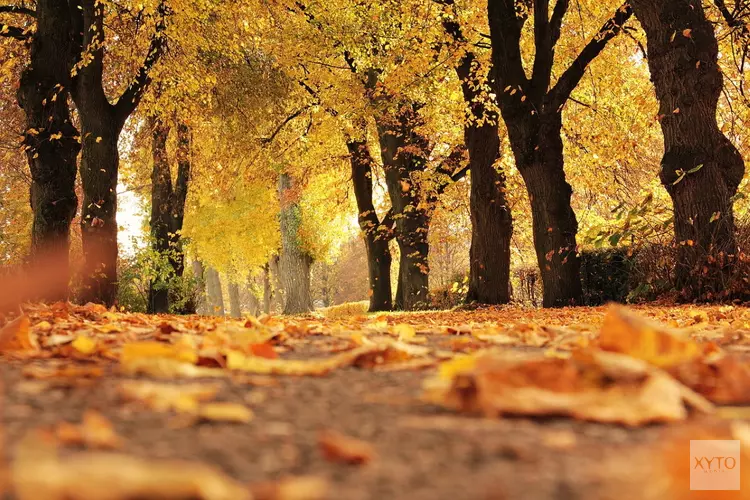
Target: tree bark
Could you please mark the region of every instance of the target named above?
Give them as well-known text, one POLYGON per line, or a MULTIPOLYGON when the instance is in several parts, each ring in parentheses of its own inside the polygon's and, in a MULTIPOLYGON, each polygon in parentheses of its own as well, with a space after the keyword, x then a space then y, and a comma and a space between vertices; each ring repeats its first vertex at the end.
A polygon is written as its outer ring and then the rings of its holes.
POLYGON ((29 64, 22 73, 17 94, 18 103, 25 113, 26 119, 24 142, 32 179, 30 198, 33 214, 31 260, 35 261, 43 255, 51 255, 54 265, 63 271, 64 287, 48 287, 57 291, 57 295, 41 297, 50 300, 67 300, 69 272, 69 238, 70 226, 76 212, 78 200, 75 191, 75 181, 80 144, 78 140, 78 131, 71 121, 69 106, 70 69, 68 62, 76 46, 71 43, 72 33, 68 3, 54 0, 39 0, 36 5, 36 30, 32 37, 29 64))
POLYGON ((206 284, 208 295, 209 314, 216 316, 224 316, 225 312, 223 294, 221 282, 219 274, 214 268, 209 267, 206 271, 206 284))
MULTIPOLYGON (((498 131, 499 116, 484 103, 481 93, 482 81, 472 72, 477 60, 472 51, 467 51, 455 69, 462 86, 462 91, 468 111, 467 122, 464 127, 464 137, 469 156, 471 179, 470 209, 472 224, 472 236, 470 250, 470 262, 469 285, 466 301, 487 304, 504 304, 510 302, 510 249, 513 230, 511 213, 505 196, 506 186, 505 175, 496 169, 496 164, 500 157, 500 141, 498 131)), ((444 21, 445 30, 457 41, 465 42, 460 26, 455 21, 444 21)))
POLYGON ((149 71, 163 54, 165 22, 167 11, 164 1, 158 5, 159 20, 144 62, 135 78, 121 95, 115 104, 110 103, 104 88, 104 54, 106 42, 104 27, 104 16, 105 4, 96 0, 73 0, 74 6, 70 14, 77 37, 78 52, 75 59, 72 93, 81 120, 82 153, 80 169, 84 197, 81 222, 84 259, 84 285, 81 298, 83 302, 98 302, 110 306, 116 302, 117 290, 117 259, 118 255, 116 214, 117 208, 117 186, 119 166, 118 139, 126 120, 133 113, 150 82, 149 71), (91 56, 84 62, 79 59, 83 53, 91 56))
POLYGON ((289 174, 283 173, 279 179, 279 193, 281 209, 280 214, 280 224, 282 247, 279 263, 279 267, 282 285, 285 292, 284 314, 300 314, 312 311, 313 307, 311 295, 310 274, 313 259, 303 248, 299 237, 300 215, 297 187, 289 174))
POLYGON ((270 266, 267 262, 263 269, 263 312, 266 314, 270 314, 271 308, 271 302, 272 294, 270 274, 270 266))
POLYGON ((665 151, 661 166, 660 179, 673 201, 675 233, 677 247, 676 284, 685 300, 714 300, 726 298, 730 292, 728 285, 734 262, 738 253, 732 200, 743 177, 745 168, 743 159, 735 147, 719 129, 716 118, 717 106, 723 84, 722 74, 718 64, 718 44, 711 24, 707 19, 701 3, 696 0, 667 0, 660 2, 633 0, 633 9, 647 36, 648 62, 659 105, 659 120, 663 131, 665 151))
POLYGON ((207 286, 206 280, 204 276, 204 267, 201 261, 197 259, 192 261, 192 267, 193 273, 196 283, 196 295, 197 295, 194 306, 197 313, 203 315, 207 315, 211 312, 208 311, 206 290, 207 286))
POLYGON ((550 16, 549 0, 534 0, 533 7, 535 54, 531 78, 527 76, 522 62, 521 43, 523 28, 529 12, 516 10, 514 2, 489 2, 488 7, 493 69, 495 73, 494 88, 518 169, 525 181, 532 209, 534 243, 543 283, 543 307, 559 307, 582 304, 582 290, 580 278, 580 264, 576 245, 577 220, 570 204, 572 189, 565 179, 563 149, 561 136, 563 107, 585 73, 587 66, 605 47, 609 40, 622 31, 622 27, 632 14, 632 10, 627 2, 621 6, 584 48, 551 88, 555 48, 561 34, 562 22, 570 4, 569 0, 557 0, 550 16))
POLYGON ((392 259, 389 247, 389 242, 393 235, 390 227, 380 221, 375 209, 372 199, 373 192, 372 169, 373 160, 369 152, 366 139, 351 139, 346 142, 349 151, 353 185, 359 213, 358 220, 365 244, 367 257, 369 278, 369 312, 388 311, 392 309, 392 296, 390 276, 392 259))
POLYGON ((229 295, 230 303, 230 316, 233 318, 241 318, 241 309, 239 289, 238 284, 230 282, 228 286, 229 295))
POLYGON ((396 113, 384 113, 376 115, 376 123, 388 190, 396 227, 396 238, 400 252, 399 277, 395 305, 396 309, 411 310, 423 309, 429 306, 429 243, 428 238, 430 219, 430 212, 422 201, 422 188, 418 180, 412 178, 412 173, 425 171, 429 146, 427 139, 414 130, 422 123, 416 104, 407 102, 401 104, 396 113))
MULTIPOLYGON (((177 177, 173 183, 167 149, 167 141, 171 128, 158 117, 152 117, 149 121, 152 132, 152 153, 153 159, 151 199, 151 217, 150 221, 153 250, 167 258, 171 268, 169 276, 162 276, 151 283, 149 294, 149 308, 151 313, 166 313, 170 310, 169 289, 169 280, 171 276, 181 277, 184 273, 184 256, 181 238, 181 234, 184 218, 185 204, 189 186, 190 166, 190 150, 191 140, 189 127, 183 123, 179 123, 177 129, 178 135, 177 156, 178 170, 177 177)), ((188 313, 195 311, 195 305, 188 302, 181 312, 188 313)))

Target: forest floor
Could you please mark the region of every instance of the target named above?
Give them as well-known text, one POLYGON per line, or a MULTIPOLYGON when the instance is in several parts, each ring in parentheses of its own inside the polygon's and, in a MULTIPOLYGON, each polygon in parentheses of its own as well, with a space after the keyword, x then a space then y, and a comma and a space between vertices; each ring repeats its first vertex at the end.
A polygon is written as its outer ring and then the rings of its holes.
MULTIPOLYGON (((750 309, 739 307, 614 307, 538 310, 508 307, 471 311, 331 317, 267 317, 238 320, 116 313, 94 305, 61 304, 23 307, 23 315, 0 319, 0 378, 2 385, 2 431, 6 459, 0 484, 10 500, 246 499, 297 500, 314 499, 491 499, 750 498, 750 482, 740 492, 690 492, 690 439, 739 439, 744 457, 750 457, 750 390, 750 309)), ((742 475, 750 478, 750 461, 746 460, 742 475)))

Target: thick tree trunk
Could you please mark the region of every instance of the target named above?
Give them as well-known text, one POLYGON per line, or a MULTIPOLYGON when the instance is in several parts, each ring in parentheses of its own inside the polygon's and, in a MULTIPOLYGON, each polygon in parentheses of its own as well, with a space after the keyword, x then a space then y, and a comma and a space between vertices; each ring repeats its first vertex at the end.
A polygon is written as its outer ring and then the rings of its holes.
MULTIPOLYGON (((17 94, 19 104, 26 116, 26 129, 24 133, 24 143, 32 179, 30 198, 33 216, 31 256, 32 261, 43 255, 52 255, 56 266, 64 270, 63 277, 68 276, 69 233, 71 222, 76 213, 78 200, 75 192, 76 162, 80 148, 77 129, 72 125, 68 104, 70 73, 68 62, 73 49, 70 19, 67 3, 51 0, 39 0, 36 5, 36 31, 33 35, 30 50, 30 64, 23 70, 17 94)), ((50 287, 62 292, 60 295, 40 297, 51 300, 67 299, 67 282, 63 287, 50 287)))
POLYGON ((230 316, 233 318, 241 318, 241 309, 239 289, 238 284, 230 282, 228 286, 229 297, 230 301, 230 316))
POLYGON ((470 208, 472 224, 472 235, 470 251, 470 265, 469 286, 466 301, 486 304, 504 304, 510 302, 510 248, 513 230, 511 213, 505 195, 506 184, 504 174, 495 168, 500 155, 500 142, 497 122, 500 117, 482 102, 479 84, 472 72, 473 54, 469 51, 455 70, 462 83, 464 99, 470 110, 469 120, 464 129, 465 142, 469 155, 471 178, 470 208))
POLYGON ((116 302, 117 292, 117 264, 118 252, 116 211, 117 213, 117 189, 119 165, 119 157, 117 146, 121 126, 105 111, 110 103, 104 103, 107 107, 100 108, 100 113, 81 114, 82 124, 83 149, 80 168, 81 178, 84 195, 81 223, 84 258, 84 278, 85 282, 81 298, 82 302, 95 302, 111 306, 116 302))
POLYGON ((300 213, 295 186, 290 175, 285 173, 280 175, 279 182, 279 196, 281 201, 280 224, 282 247, 279 263, 281 282, 285 292, 284 314, 300 314, 312 311, 313 307, 311 295, 310 274, 313 259, 303 248, 299 237, 300 213))
POLYGON ((210 267, 206 270, 206 284, 208 295, 209 315, 224 316, 225 312, 223 294, 221 282, 219 274, 214 268, 210 267))
POLYGON ((647 34, 648 62, 660 107, 659 116, 664 138, 665 152, 661 165, 660 178, 674 203, 674 219, 677 248, 676 283, 686 300, 715 300, 725 298, 729 294, 728 281, 737 253, 732 199, 744 174, 744 161, 734 146, 720 130, 716 118, 717 105, 723 85, 722 74, 717 62, 718 46, 712 25, 707 19, 699 0, 667 0, 660 2, 633 0, 633 11, 647 34))
POLYGON ((389 247, 389 241, 392 237, 390 228, 383 224, 378 217, 372 199, 373 191, 372 172, 372 159, 368 149, 366 140, 348 140, 347 147, 349 152, 352 172, 352 178, 359 214, 358 220, 365 244, 367 256, 369 280, 369 312, 392 310, 392 296, 390 276, 392 259, 389 247))
POLYGON ((134 112, 150 81, 149 72, 163 52, 165 41, 164 33, 168 11, 164 2, 160 2, 157 8, 159 14, 156 29, 143 64, 137 74, 114 104, 110 103, 104 87, 104 57, 106 41, 104 21, 106 4, 97 0, 79 0, 70 10, 70 16, 78 51, 72 58, 75 62, 72 93, 81 120, 82 153, 80 169, 84 197, 81 222, 84 259, 82 300, 101 303, 110 306, 116 302, 117 290, 117 260, 118 256, 116 215, 117 207, 117 185, 119 165, 118 139, 126 120, 134 112), (80 61, 84 53, 87 60, 80 61))
POLYGON ((560 112, 551 112, 536 119, 517 122, 507 119, 509 135, 518 168, 526 184, 532 210, 534 244, 543 285, 543 307, 558 307, 582 305, 582 287, 580 277, 580 260, 577 249, 576 236, 578 227, 576 217, 571 205, 572 188, 565 179, 561 129, 562 125, 560 112))
POLYGON ((427 140, 415 130, 421 122, 416 106, 408 103, 403 104, 396 115, 376 116, 376 121, 387 185, 396 227, 396 237, 400 252, 399 278, 396 299, 396 309, 411 310, 423 309, 429 306, 429 244, 428 239, 430 215, 422 200, 422 190, 418 180, 412 178, 411 173, 424 171, 429 147, 427 140))

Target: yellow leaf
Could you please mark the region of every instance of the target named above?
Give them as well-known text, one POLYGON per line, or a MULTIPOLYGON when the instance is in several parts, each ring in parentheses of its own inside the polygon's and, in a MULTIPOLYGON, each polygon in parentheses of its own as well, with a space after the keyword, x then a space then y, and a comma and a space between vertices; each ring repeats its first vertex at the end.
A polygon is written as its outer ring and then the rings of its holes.
POLYGON ((77 336, 71 344, 73 348, 82 353, 88 355, 94 353, 97 349, 97 342, 90 337, 86 336, 77 336))
POLYGON ((243 405, 234 403, 213 402, 201 405, 198 410, 197 414, 201 419, 215 421, 246 423, 251 421, 253 417, 252 411, 243 405))
POLYGON ((416 332, 415 328, 410 325, 406 324, 398 324, 393 327, 393 333, 399 337, 399 340, 406 341, 412 340, 416 336, 416 332))

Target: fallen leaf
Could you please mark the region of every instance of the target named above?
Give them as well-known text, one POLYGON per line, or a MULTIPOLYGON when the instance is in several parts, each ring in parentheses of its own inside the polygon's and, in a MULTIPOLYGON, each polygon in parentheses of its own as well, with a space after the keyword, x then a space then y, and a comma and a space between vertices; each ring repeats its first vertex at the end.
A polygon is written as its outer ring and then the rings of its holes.
POLYGON ((19 446, 11 470, 11 476, 16 496, 20 500, 132 500, 136 498, 149 499, 190 500, 253 500, 248 488, 213 468, 202 464, 183 461, 166 461, 148 460, 121 454, 97 452, 85 452, 59 457, 56 448, 32 435, 23 440, 19 446))
POLYGON ((7 324, 0 330, 0 352, 19 351, 36 351, 40 348, 36 338, 30 330, 30 321, 27 315, 22 315, 7 324))
POLYGON ((101 414, 93 410, 89 410, 84 413, 81 424, 76 425, 68 422, 62 422, 58 424, 55 430, 56 436, 61 443, 68 445, 76 445, 99 449, 116 449, 121 447, 123 443, 122 439, 116 432, 113 426, 109 420, 101 414))
POLYGON ((203 404, 198 408, 197 415, 200 419, 212 421, 247 423, 251 421, 253 417, 252 411, 245 406, 237 403, 214 402, 203 404))
POLYGON ((74 349, 83 354, 88 355, 93 354, 97 349, 97 342, 89 336, 77 336, 71 344, 74 349))
POLYGON ((625 307, 612 305, 606 314, 600 333, 598 346, 603 350, 625 354, 645 361, 656 366, 663 367, 691 360, 700 356, 702 352, 698 344, 687 337, 658 323, 649 320, 629 311, 625 307))
POLYGON ((319 447, 325 459, 332 462, 339 462, 356 465, 360 465, 368 463, 375 457, 375 452, 374 447, 369 443, 331 430, 327 430, 320 433, 318 440, 319 447))
POLYGON ((138 401, 143 403, 151 409, 159 412, 173 411, 183 413, 197 414, 201 402, 210 401, 216 397, 220 387, 215 384, 170 384, 147 381, 122 381, 118 387, 119 394, 125 401, 138 401))
POLYGON ((516 354, 490 352, 479 354, 472 364, 462 360, 465 370, 453 368, 449 378, 439 376, 426 382, 426 400, 463 412, 482 413, 488 416, 497 416, 505 414, 539 416, 567 416, 580 419, 633 426, 654 422, 667 422, 683 420, 687 417, 689 407, 701 412, 712 412, 712 404, 663 372, 641 360, 618 354, 599 351, 584 352, 578 353, 569 359, 548 358, 541 355, 520 356, 516 354))
POLYGON ((328 493, 329 487, 328 482, 321 478, 310 476, 308 477, 285 478, 277 482, 267 482, 252 484, 250 488, 253 500, 322 500, 328 497, 328 493))

